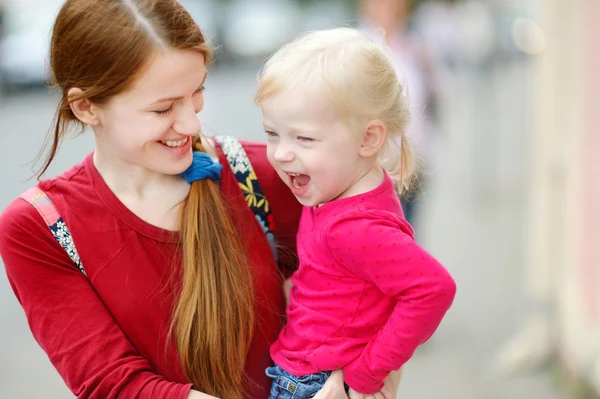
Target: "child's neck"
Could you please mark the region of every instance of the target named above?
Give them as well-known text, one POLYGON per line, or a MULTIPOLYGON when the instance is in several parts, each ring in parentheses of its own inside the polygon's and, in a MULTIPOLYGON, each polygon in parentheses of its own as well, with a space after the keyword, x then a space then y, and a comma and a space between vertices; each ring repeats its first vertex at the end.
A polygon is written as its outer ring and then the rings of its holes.
POLYGON ((378 187, 383 182, 384 174, 382 167, 378 163, 374 163, 371 167, 363 171, 357 176, 357 180, 344 192, 338 197, 336 199, 348 198, 371 191, 378 187))

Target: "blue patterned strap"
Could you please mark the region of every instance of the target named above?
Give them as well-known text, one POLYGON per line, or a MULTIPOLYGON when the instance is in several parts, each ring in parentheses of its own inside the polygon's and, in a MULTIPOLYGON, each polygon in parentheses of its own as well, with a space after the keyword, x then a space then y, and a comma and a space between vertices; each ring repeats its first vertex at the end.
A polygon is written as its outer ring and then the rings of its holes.
POLYGON ((46 194, 37 186, 31 188, 21 195, 20 197, 31 204, 39 213, 50 230, 55 239, 61 246, 82 273, 86 276, 86 273, 74 244, 70 231, 54 205, 46 194))
POLYGON ((219 144, 223 151, 241 189, 245 197, 247 203, 263 230, 271 247, 275 259, 278 260, 278 252, 274 232, 274 218, 268 201, 261 187, 248 157, 241 143, 235 138, 228 136, 215 136, 214 139, 219 144))

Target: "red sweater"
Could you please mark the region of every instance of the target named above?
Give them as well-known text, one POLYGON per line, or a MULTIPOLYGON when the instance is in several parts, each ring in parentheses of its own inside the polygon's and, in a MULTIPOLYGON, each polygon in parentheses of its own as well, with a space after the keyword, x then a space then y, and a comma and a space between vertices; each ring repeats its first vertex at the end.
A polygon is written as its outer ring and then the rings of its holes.
MULTIPOLYGON (((184 399, 192 387, 183 375, 174 346, 167 338, 174 302, 172 278, 174 268, 181 268, 177 234, 147 224, 127 209, 109 189, 94 166, 91 155, 81 163, 58 177, 41 182, 39 186, 48 194, 69 228, 87 274, 87 278, 78 270, 57 242, 33 206, 21 199, 14 200, 0 217, 0 251, 12 289, 24 309, 33 334, 73 393, 81 398, 184 399)), ((261 227, 249 209, 223 154, 218 150, 223 169, 220 188, 223 194, 230 202, 232 215, 247 245, 254 276, 257 301, 256 333, 247 361, 246 370, 250 378, 246 388, 248 398, 268 397, 270 383, 263 370, 270 365, 269 346, 275 340, 283 322, 284 305, 282 278, 261 227)), ((280 267, 290 270, 295 264, 295 238, 301 207, 267 162, 264 145, 244 142, 244 146, 271 206, 275 221, 275 232, 279 244, 290 249, 281 251, 280 267)))

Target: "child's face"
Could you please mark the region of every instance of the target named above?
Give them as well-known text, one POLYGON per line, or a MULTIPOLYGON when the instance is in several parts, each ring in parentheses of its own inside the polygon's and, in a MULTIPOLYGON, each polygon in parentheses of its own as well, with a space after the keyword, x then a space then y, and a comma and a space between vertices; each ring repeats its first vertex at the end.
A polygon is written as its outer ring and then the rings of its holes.
POLYGON ((352 130, 342 118, 341 114, 322 96, 306 90, 295 90, 280 93, 262 102, 263 125, 268 137, 267 150, 268 160, 280 176, 303 206, 316 206, 337 199, 344 198, 365 173, 365 161, 359 156, 360 140, 360 132, 352 130))

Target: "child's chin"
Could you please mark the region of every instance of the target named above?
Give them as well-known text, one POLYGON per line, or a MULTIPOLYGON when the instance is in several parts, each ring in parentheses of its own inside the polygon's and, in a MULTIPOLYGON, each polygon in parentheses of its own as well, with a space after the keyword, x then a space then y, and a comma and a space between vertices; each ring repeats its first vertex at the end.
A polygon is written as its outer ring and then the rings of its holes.
POLYGON ((296 197, 299 203, 304 206, 309 207, 314 207, 322 204, 325 202, 319 200, 303 198, 296 197))
POLYGON ((301 198, 296 196, 297 199, 300 204, 307 207, 312 207, 317 205, 318 204, 313 201, 305 198, 301 198))

